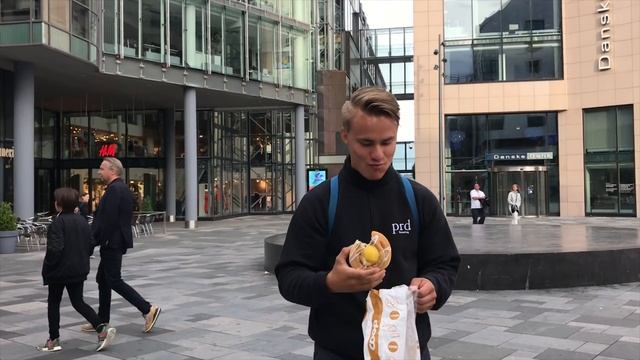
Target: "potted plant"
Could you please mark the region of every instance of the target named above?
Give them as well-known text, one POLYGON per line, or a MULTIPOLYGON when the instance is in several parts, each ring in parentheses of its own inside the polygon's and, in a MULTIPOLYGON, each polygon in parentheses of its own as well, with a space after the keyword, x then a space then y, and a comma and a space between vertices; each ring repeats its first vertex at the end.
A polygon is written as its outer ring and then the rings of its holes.
POLYGON ((150 197, 144 197, 142 204, 142 211, 145 212, 150 212, 154 211, 152 202, 150 197))
POLYGON ((18 237, 16 218, 9 203, 5 202, 0 204, 0 254, 12 253, 16 252, 16 248, 18 237))

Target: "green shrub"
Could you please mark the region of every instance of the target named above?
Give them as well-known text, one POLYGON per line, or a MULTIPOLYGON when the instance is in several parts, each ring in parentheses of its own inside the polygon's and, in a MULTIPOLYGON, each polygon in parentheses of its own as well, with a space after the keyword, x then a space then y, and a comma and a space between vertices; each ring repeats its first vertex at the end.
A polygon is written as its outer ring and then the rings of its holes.
POLYGON ((145 212, 150 212, 154 211, 153 205, 150 197, 145 197, 143 200, 142 207, 142 211, 145 212))
POLYGON ((0 231, 16 231, 16 218, 11 208, 10 204, 6 202, 2 202, 0 205, 0 231))

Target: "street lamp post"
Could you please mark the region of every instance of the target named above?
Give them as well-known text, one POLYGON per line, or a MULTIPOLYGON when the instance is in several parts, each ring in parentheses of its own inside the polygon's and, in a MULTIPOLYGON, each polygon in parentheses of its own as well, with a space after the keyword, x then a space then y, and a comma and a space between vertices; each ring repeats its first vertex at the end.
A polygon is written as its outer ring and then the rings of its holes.
POLYGON ((438 71, 438 135, 439 141, 438 145, 439 149, 439 157, 438 161, 439 171, 439 201, 444 214, 446 214, 445 178, 444 143, 445 139, 444 131, 443 102, 443 83, 445 75, 445 67, 447 60, 444 56, 443 52, 444 50, 444 46, 440 33, 438 36, 438 47, 432 53, 438 57, 438 62, 434 66, 434 70, 438 71))

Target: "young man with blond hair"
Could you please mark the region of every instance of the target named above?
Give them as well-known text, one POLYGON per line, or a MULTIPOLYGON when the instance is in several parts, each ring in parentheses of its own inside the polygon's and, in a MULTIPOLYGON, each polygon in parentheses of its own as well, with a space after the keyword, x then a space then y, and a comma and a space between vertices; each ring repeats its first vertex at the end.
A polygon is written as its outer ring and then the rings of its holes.
POLYGON ((333 219, 330 212, 331 181, 324 182, 305 195, 291 219, 280 261, 275 270, 281 295, 289 301, 310 307, 309 335, 315 342, 314 359, 360 359, 364 358, 362 325, 367 294, 370 289, 390 288, 403 284, 416 289, 416 323, 422 359, 430 359, 427 343, 431 335, 428 311, 438 309, 445 303, 453 288, 460 259, 445 217, 434 195, 425 187, 412 181, 407 185, 412 187, 419 219, 415 219, 405 191, 404 182, 392 166, 399 123, 399 106, 393 95, 381 88, 369 87, 357 90, 342 108, 343 121, 342 140, 346 143, 349 153, 337 180, 339 192, 333 219), (361 269, 351 268, 348 263, 350 245, 357 239, 368 241, 372 229, 382 233, 388 238, 393 250, 390 264, 385 271, 377 268, 361 269))

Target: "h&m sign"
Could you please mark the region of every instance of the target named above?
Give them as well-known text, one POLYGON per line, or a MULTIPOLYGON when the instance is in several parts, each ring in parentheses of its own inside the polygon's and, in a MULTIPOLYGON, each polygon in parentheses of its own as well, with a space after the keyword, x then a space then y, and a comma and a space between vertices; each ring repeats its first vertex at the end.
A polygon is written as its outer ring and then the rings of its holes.
POLYGON ((611 30, 610 26, 611 22, 610 9, 610 2, 613 0, 599 0, 600 4, 597 8, 597 15, 599 16, 600 26, 600 49, 601 55, 598 60, 598 67, 599 71, 603 71, 611 69, 612 65, 611 54, 611 30))

